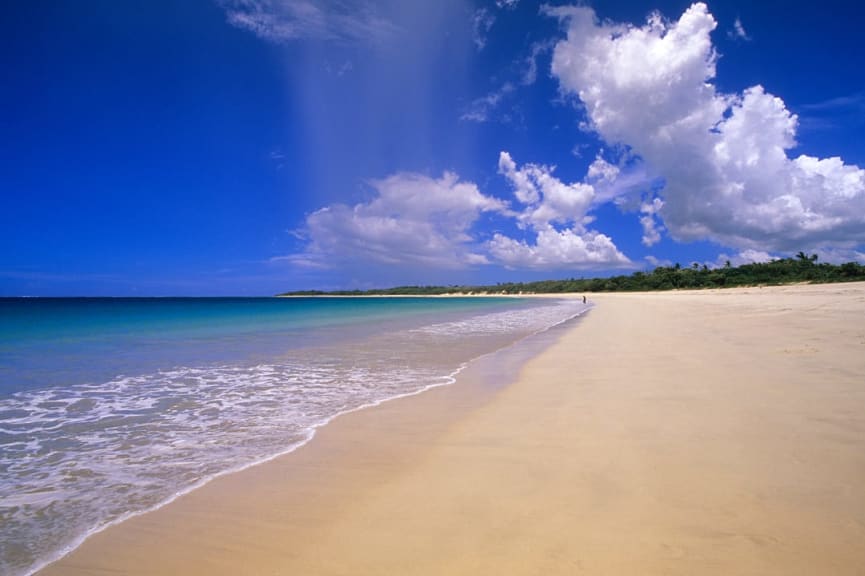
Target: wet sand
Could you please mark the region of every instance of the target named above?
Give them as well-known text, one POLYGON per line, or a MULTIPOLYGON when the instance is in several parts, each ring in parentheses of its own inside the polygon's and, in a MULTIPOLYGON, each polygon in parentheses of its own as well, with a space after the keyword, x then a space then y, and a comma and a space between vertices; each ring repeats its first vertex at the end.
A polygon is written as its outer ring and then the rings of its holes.
POLYGON ((263 465, 219 479, 161 509, 107 529, 40 574, 582 574, 864 574, 865 565, 865 283, 716 291, 590 296, 599 305, 519 370, 515 381, 502 389, 493 384, 510 370, 478 364, 455 385, 339 417, 300 450, 263 465))

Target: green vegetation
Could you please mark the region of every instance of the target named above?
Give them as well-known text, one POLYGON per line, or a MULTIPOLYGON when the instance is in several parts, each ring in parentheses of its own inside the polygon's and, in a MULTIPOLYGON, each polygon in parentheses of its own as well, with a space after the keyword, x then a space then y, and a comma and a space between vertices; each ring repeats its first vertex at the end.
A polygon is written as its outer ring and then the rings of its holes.
POLYGON ((642 272, 605 278, 551 280, 521 283, 500 283, 494 286, 404 286, 385 289, 324 292, 320 291, 299 291, 280 294, 284 296, 305 296, 328 295, 336 296, 389 295, 441 295, 467 293, 480 294, 559 293, 625 291, 650 291, 786 284, 795 283, 823 283, 857 281, 865 281, 865 266, 854 262, 837 265, 825 263, 817 263, 818 257, 800 252, 795 258, 779 259, 764 263, 755 263, 734 267, 728 262, 723 268, 712 268, 694 263, 690 267, 674 266, 660 266, 649 272, 642 272))

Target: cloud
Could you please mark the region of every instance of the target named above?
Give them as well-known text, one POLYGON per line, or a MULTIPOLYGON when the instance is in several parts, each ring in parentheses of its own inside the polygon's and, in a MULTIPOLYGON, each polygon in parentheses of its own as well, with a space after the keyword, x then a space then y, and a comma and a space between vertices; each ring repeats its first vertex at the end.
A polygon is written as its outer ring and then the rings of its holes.
POLYGON ((818 256, 820 262, 826 262, 834 264, 841 264, 851 262, 865 263, 865 252, 853 249, 835 248, 827 248, 819 249, 819 248, 814 251, 818 256))
POLYGON ((271 257, 267 262, 273 264, 287 263, 297 268, 305 269, 324 270, 331 268, 330 264, 315 254, 291 254, 287 255, 271 257))
POLYGON ((524 210, 518 217, 523 224, 536 227, 543 227, 551 223, 564 224, 572 222, 583 223, 594 198, 594 190, 591 185, 584 183, 566 184, 553 175, 554 167, 528 163, 519 169, 508 152, 502 151, 499 160, 499 173, 505 176, 512 185, 517 200, 526 206, 524 210))
POLYGON ((460 116, 460 120, 482 123, 488 121, 492 112, 496 109, 505 97, 514 91, 514 86, 509 82, 505 82, 500 88, 484 96, 473 101, 465 112, 460 116))
POLYGON ((619 167, 608 162, 599 154, 590 165, 587 172, 587 178, 599 182, 615 182, 621 172, 619 167))
POLYGON ((728 37, 737 40, 751 41, 751 37, 747 33, 739 17, 737 17, 734 22, 733 28, 727 31, 728 37))
POLYGON ((521 83, 526 86, 534 84, 537 79, 537 72, 538 66, 537 61, 540 56, 549 52, 553 47, 553 42, 548 41, 544 42, 536 42, 531 45, 529 55, 523 61, 524 70, 522 74, 521 83))
POLYGON ((520 168, 507 151, 501 151, 499 159, 499 171, 510 183, 517 201, 523 205, 522 210, 513 214, 521 227, 535 233, 534 243, 513 239, 497 233, 489 243, 489 250, 494 259, 512 268, 548 269, 565 267, 606 268, 629 266, 631 261, 618 250, 610 237, 586 227, 592 220, 588 213, 594 202, 594 188, 588 183, 564 183, 553 175, 555 167, 528 163, 520 168))
MULTIPOLYGON (((721 94, 714 85, 717 56, 710 37, 718 24, 703 3, 695 3, 676 21, 668 22, 655 12, 642 27, 598 22, 592 9, 581 7, 546 7, 545 12, 567 23, 567 39, 556 43, 551 68, 563 92, 577 96, 585 108, 589 127, 610 145, 624 145, 642 160, 647 171, 664 180, 663 203, 655 215, 674 239, 684 241, 707 239, 735 248, 792 251, 806 247, 829 246, 852 247, 865 241, 865 171, 838 158, 823 159, 802 155, 792 159, 786 153, 796 145, 797 117, 788 110, 782 100, 756 85, 736 94, 721 94)), ((643 239, 654 240, 650 229, 643 239)))
POLYGON ((664 266, 672 266, 673 262, 667 259, 660 259, 652 255, 648 255, 643 259, 651 265, 655 267, 664 266))
POLYGON ((858 92, 853 94, 835 97, 820 102, 802 105, 802 110, 821 112, 833 112, 831 113, 846 112, 865 113, 865 92, 858 92))
POLYGON ((865 93, 860 92, 852 94, 832 97, 823 101, 800 105, 796 108, 801 112, 800 123, 802 129, 810 132, 817 130, 829 130, 839 127, 843 127, 847 129, 865 124, 865 93))
POLYGON ((515 195, 518 201, 524 204, 532 204, 540 201, 540 194, 535 184, 534 180, 526 171, 518 170, 517 166, 508 152, 502 151, 499 158, 498 169, 499 173, 505 176, 513 186, 515 195))
POLYGON ((280 150, 275 150, 270 152, 269 157, 275 164, 277 170, 281 170, 285 167, 287 158, 285 154, 280 150))
MULTIPOLYGON (((774 255, 764 251, 756 250, 745 250, 731 256, 724 253, 720 254, 714 263, 706 263, 710 268, 724 267, 729 260, 732 266, 740 266, 745 264, 760 263, 768 262, 772 260, 782 258, 782 255, 774 255)), ((825 262, 838 265, 849 262, 857 262, 861 263, 865 262, 865 253, 854 249, 825 248, 827 249, 817 249, 812 252, 818 255, 819 262, 825 262)), ((805 252, 810 255, 812 251, 805 252)))
POLYGON ((594 190, 588 183, 564 183, 553 175, 554 167, 534 164, 518 165, 506 151, 499 157, 499 171, 513 187, 517 208, 506 201, 483 194, 474 183, 460 180, 456 174, 447 171, 438 179, 415 173, 398 173, 371 183, 374 194, 371 200, 353 205, 335 204, 320 209, 307 216, 304 227, 293 234, 307 245, 302 252, 273 258, 274 263, 284 262, 301 269, 344 267, 385 266, 409 268, 457 269, 480 265, 501 264, 511 268, 547 269, 564 268, 605 268, 628 267, 632 262, 616 248, 611 238, 587 227, 593 219, 587 214, 593 204, 594 190), (479 221, 484 213, 516 224, 531 241, 513 238, 501 232, 485 236, 477 230, 479 221))
POLYGON ((648 177, 641 160, 625 151, 619 151, 616 165, 604 159, 605 152, 602 150, 596 154, 595 160, 588 167, 586 181, 594 187, 594 204, 598 205, 613 202, 621 210, 625 212, 648 212, 643 208, 646 202, 652 203, 655 198, 654 192, 663 185, 662 181, 648 177))
POLYGON ((549 226, 538 231, 535 241, 531 244, 524 241, 519 241, 496 233, 489 244, 490 251, 496 260, 510 268, 553 269, 566 267, 593 268, 604 268, 627 267, 631 265, 631 261, 621 253, 609 237, 596 231, 580 231, 569 229, 559 231, 549 226))
POLYGON ((485 8, 480 8, 473 14, 472 23, 473 39, 478 51, 482 51, 486 44, 487 36, 495 21, 495 16, 490 11, 485 8))
MULTIPOLYGON (((478 51, 483 50, 486 45, 487 37, 496 20, 496 16, 491 11, 486 8, 480 8, 473 13, 472 23, 473 39, 478 51)), ((514 10, 520 0, 495 0, 495 5, 497 9, 514 10)))
MULTIPOLYGON (((460 120, 481 123, 496 119, 506 122, 513 120, 512 114, 506 113, 499 114, 497 118, 493 118, 493 112, 498 108, 521 87, 529 86, 535 83, 537 79, 538 59, 552 50, 554 44, 551 41, 532 43, 527 56, 519 58, 513 62, 513 66, 518 72, 520 78, 503 82, 500 87, 483 96, 472 101, 464 113, 460 116, 460 120)), ((479 49, 484 47, 481 42, 479 49)))
POLYGON ((399 30, 393 23, 377 14, 371 4, 362 0, 223 0, 221 4, 226 14, 227 21, 234 26, 250 31, 262 39, 278 44, 298 40, 314 39, 318 40, 381 43, 390 39, 399 30))
POLYGON ((371 183, 376 195, 372 200, 352 206, 336 204, 321 209, 307 216, 305 230, 310 242, 304 253, 281 258, 295 264, 311 267, 332 266, 369 262, 392 265, 427 266, 446 269, 458 268, 485 262, 487 257, 474 251, 476 240, 472 234, 472 226, 483 212, 504 212, 508 209, 503 201, 483 195, 474 183, 461 181, 454 173, 445 173, 439 180, 415 173, 398 173, 371 183))
POLYGON ((747 264, 762 263, 768 262, 779 257, 771 255, 767 252, 758 250, 752 250, 748 249, 740 252, 734 255, 729 255, 725 253, 719 254, 715 262, 707 262, 706 265, 711 268, 716 268, 725 267, 728 261, 732 267, 736 267, 747 264))
POLYGON ((324 67, 325 71, 330 75, 340 78, 353 70, 354 66, 351 60, 347 60, 337 67, 330 66, 330 63, 326 63, 324 67))
POLYGON ((640 207, 640 223, 643 230, 642 243, 648 247, 660 242, 662 226, 658 221, 656 216, 660 211, 663 206, 663 201, 659 198, 655 197, 650 201, 643 202, 640 207))

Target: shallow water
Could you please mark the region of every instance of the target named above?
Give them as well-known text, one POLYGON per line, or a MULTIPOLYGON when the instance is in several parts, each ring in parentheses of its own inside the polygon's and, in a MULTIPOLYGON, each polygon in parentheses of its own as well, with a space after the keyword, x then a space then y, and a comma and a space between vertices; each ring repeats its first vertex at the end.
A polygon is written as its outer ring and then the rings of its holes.
POLYGON ((338 299, 94 299, 0 300, 0 574, 27 574, 78 545, 88 534, 137 513, 157 507, 217 475, 252 465, 293 449, 311 439, 315 429, 341 413, 448 383, 468 362, 580 314, 586 307, 576 300, 537 300, 497 298, 406 298, 338 299))

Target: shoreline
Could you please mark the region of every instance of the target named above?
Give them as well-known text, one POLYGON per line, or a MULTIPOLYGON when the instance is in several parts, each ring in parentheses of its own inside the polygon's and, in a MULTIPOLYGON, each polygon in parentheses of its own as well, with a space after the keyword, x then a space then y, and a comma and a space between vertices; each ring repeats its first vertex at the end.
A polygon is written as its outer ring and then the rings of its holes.
POLYGON ((30 575, 42 574, 44 570, 60 562, 85 544, 94 536, 122 525, 127 521, 137 517, 157 512, 167 506, 223 477, 242 473, 250 469, 267 464, 277 459, 288 457, 314 440, 318 431, 339 418, 353 413, 378 407, 386 403, 416 396, 438 388, 454 385, 457 377, 469 364, 465 364, 447 377, 447 381, 437 384, 432 384, 418 390, 394 396, 338 412, 312 427, 306 438, 282 451, 238 467, 225 470, 204 478, 196 483, 177 492, 169 498, 150 507, 128 513, 80 536, 55 556, 42 562, 25 574, 30 575))
POLYGON ((258 573, 272 571, 324 574, 531 572, 689 574, 711 572, 799 574, 819 573, 858 574, 865 569, 865 498, 858 487, 865 483, 865 331, 859 322, 865 309, 865 283, 658 293, 592 294, 598 306, 521 367, 515 382, 489 395, 478 373, 473 386, 446 386, 338 418, 291 455, 218 479, 159 510, 106 530, 39 574, 93 574, 114 568, 129 573, 258 573))
MULTIPOLYGON (((202 479, 196 483, 177 492, 167 499, 148 508, 128 513, 75 539, 72 543, 52 558, 45 560, 24 574, 47 574, 58 564, 62 564, 66 558, 88 543, 92 538, 105 532, 123 528, 124 524, 139 517, 157 513, 161 510, 223 478, 233 476, 290 456, 313 442, 320 433, 334 422, 357 413, 379 408, 389 403, 410 399, 440 389, 445 389, 460 384, 460 378, 467 370, 471 371, 475 365, 487 362, 492 358, 517 351, 515 354, 516 362, 523 361, 539 353, 549 335, 560 329, 563 324, 577 323, 593 306, 587 306, 573 316, 539 331, 528 335, 499 349, 483 354, 464 363, 452 372, 442 377, 442 382, 427 385, 417 390, 399 394, 341 411, 312 426, 307 437, 284 450, 238 467, 222 471, 202 479)), ((488 389, 480 392, 476 389, 468 392, 474 396, 472 402, 482 402, 491 393, 488 389)), ((508 366, 515 366, 515 359, 509 359, 508 366)), ((470 385, 479 386, 476 377, 470 385)), ((495 387, 504 386, 505 382, 497 382, 495 387)), ((567 295, 560 299, 568 299, 567 295)))

